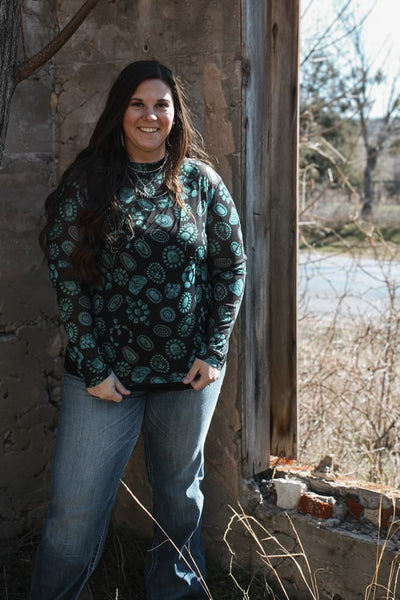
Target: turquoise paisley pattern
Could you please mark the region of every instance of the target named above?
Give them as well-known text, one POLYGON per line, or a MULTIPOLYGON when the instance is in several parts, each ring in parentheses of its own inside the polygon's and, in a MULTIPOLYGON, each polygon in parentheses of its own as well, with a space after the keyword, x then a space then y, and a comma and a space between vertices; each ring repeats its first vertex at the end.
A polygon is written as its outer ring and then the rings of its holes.
MULTIPOLYGON (((78 281, 69 261, 79 238, 78 219, 86 204, 86 190, 83 181, 68 182, 60 186, 56 208, 48 235, 50 278, 56 289, 59 309, 68 337, 65 365, 68 371, 83 378, 89 387, 99 384, 113 371, 129 389, 179 385, 197 356, 220 370, 226 360, 229 338, 243 297, 245 273, 245 257, 238 214, 230 194, 218 174, 209 165, 187 158, 181 168, 180 176, 186 209, 177 206, 167 194, 149 199, 136 196, 131 183, 121 190, 119 198, 122 214, 134 224, 134 237, 125 227, 119 232, 117 242, 103 248, 98 260, 102 282, 94 288, 78 281)), ((150 164, 134 164, 129 167, 141 171, 141 179, 155 168, 150 164)))

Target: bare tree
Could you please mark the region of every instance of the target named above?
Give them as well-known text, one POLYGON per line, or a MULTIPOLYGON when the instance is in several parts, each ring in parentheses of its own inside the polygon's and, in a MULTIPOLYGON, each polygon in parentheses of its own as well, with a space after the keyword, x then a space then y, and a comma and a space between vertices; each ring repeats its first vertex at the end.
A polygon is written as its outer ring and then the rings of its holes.
POLYGON ((0 0, 0 164, 2 160, 12 97, 18 83, 26 79, 55 55, 58 51, 69 39, 82 23, 91 11, 95 7, 99 0, 87 0, 64 28, 54 37, 52 41, 33 56, 21 62, 17 62, 17 57, 20 29, 20 9, 19 0, 0 0))
POLYGON ((1 0, 0 7, 0 161, 1 161, 4 149, 4 145, 8 122, 11 100, 15 87, 13 67, 16 63, 18 44, 19 31, 18 8, 18 0, 1 0))
POLYGON ((344 94, 349 98, 359 122, 361 137, 365 152, 365 158, 363 178, 363 200, 361 212, 363 216, 369 216, 372 210, 374 198, 373 177, 380 156, 390 135, 396 126, 396 120, 400 114, 400 90, 396 76, 392 81, 384 113, 380 119, 375 119, 373 133, 371 125, 371 110, 374 104, 373 93, 373 88, 384 83, 385 79, 384 65, 376 67, 374 62, 377 57, 369 58, 366 53, 362 35, 362 27, 357 25, 354 13, 351 13, 344 23, 344 27, 348 34, 352 44, 354 55, 348 78, 343 78, 341 83, 344 94))
MULTIPOLYGON (((354 162, 354 157, 347 153, 340 138, 345 126, 348 135, 351 128, 361 140, 364 151, 364 162, 362 170, 362 199, 361 214, 366 217, 372 212, 374 198, 373 178, 381 155, 399 122, 400 110, 400 91, 398 79, 394 76, 388 88, 386 110, 379 120, 371 117, 376 96, 375 92, 378 85, 382 89, 385 82, 385 60, 381 58, 383 48, 377 48, 375 57, 367 53, 363 41, 364 24, 372 9, 363 7, 363 15, 356 16, 353 0, 342 0, 336 4, 336 13, 326 26, 323 34, 312 37, 304 44, 302 100, 303 99, 302 124, 305 131, 305 150, 300 155, 305 157, 303 170, 308 168, 307 152, 314 162, 317 154, 317 167, 330 172, 336 170, 338 178, 343 181, 343 175, 347 175, 346 182, 351 184, 347 165, 354 162), (336 158, 328 157, 320 150, 326 140, 345 157, 338 166, 336 158), (308 135, 310 131, 315 134, 313 139, 308 135)), ((357 139, 353 143, 347 142, 348 148, 354 153, 357 148, 357 139)), ((312 0, 307 8, 313 5, 312 0)), ((307 171, 313 173, 311 168, 307 171)))

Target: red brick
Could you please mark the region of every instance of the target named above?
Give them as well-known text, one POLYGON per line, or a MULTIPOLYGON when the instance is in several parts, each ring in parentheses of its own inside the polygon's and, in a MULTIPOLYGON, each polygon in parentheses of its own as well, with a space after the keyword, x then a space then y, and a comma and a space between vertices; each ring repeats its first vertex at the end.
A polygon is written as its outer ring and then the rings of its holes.
POLYGON ((361 504, 350 497, 349 496, 346 500, 346 504, 349 511, 349 515, 353 518, 357 520, 361 518, 363 512, 363 508, 361 504))
POLYGON ((393 520, 396 520, 396 517, 397 511, 392 507, 387 509, 382 509, 381 514, 381 526, 384 528, 388 528, 390 524, 393 520))
POLYGON ((333 505, 315 496, 309 494, 305 494, 300 497, 297 509, 299 513, 305 514, 309 514, 318 519, 329 519, 332 515, 333 509, 333 505))

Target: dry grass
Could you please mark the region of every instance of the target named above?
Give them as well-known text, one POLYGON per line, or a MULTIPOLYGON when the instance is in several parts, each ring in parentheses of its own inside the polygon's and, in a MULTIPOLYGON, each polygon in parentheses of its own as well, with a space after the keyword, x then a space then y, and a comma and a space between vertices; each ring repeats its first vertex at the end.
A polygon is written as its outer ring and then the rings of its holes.
MULTIPOLYGON (((81 600, 146 600, 143 576, 144 559, 147 545, 145 540, 136 540, 133 536, 119 530, 112 526, 108 537, 103 556, 99 565, 84 593, 81 600)), ((25 600, 28 596, 34 554, 37 543, 37 539, 27 539, 14 548, 5 558, 0 567, 0 600, 25 600)), ((208 583, 212 596, 216 600, 242 600, 243 596, 228 573, 222 571, 218 565, 208 563, 208 583)), ((251 576, 240 568, 235 568, 235 577, 242 586, 248 585, 251 580, 252 599, 259 600, 270 597, 265 592, 264 582, 262 577, 251 576)))
MULTIPOLYGON (((297 597, 319 600, 320 594, 318 578, 323 576, 320 572, 313 571, 299 535, 289 515, 287 517, 292 533, 293 543, 289 549, 280 540, 255 518, 247 515, 240 506, 238 510, 231 508, 233 515, 223 538, 231 555, 231 577, 235 580, 233 569, 235 554, 233 543, 230 538, 232 533, 239 527, 252 541, 259 562, 254 568, 265 575, 265 589, 269 595, 265 597, 277 600, 292 600, 297 597), (283 574, 289 565, 293 568, 288 570, 297 572, 297 580, 295 585, 289 583, 283 578, 283 574)), ((364 600, 395 600, 399 598, 400 552, 395 555, 391 562, 388 577, 383 581, 381 573, 388 544, 393 534, 398 530, 399 522, 393 520, 383 539, 380 539, 380 527, 376 550, 375 572, 371 574, 371 580, 366 586, 364 593, 364 600)), ((251 594, 250 587, 243 587, 240 582, 235 581, 238 588, 241 592, 243 600, 259 600, 259 596, 251 594)), ((339 597, 333 594, 332 599, 339 597)))
MULTIPOLYGON (((350 242, 335 231, 336 251, 347 255, 346 289, 334 298, 333 291, 331 309, 322 316, 311 312, 307 305, 307 281, 303 283, 303 294, 300 300, 299 338, 299 376, 300 460, 311 465, 327 454, 334 454, 337 472, 357 478, 400 487, 400 432, 398 425, 400 418, 400 281, 393 276, 393 268, 399 259, 398 246, 385 241, 378 228, 369 223, 365 224, 354 222, 363 241, 358 245, 356 237, 350 242), (372 285, 379 285, 385 290, 384 307, 379 311, 377 304, 369 315, 365 308, 363 294, 352 285, 355 271, 363 268, 367 245, 369 258, 373 258, 378 272, 372 285), (351 295, 352 309, 343 309, 351 295)), ((320 252, 317 259, 322 267, 328 255, 320 252)))
POLYGON ((283 598, 287 600, 292 600, 280 575, 283 560, 289 562, 294 566, 306 594, 313 600, 319 600, 319 592, 316 578, 312 570, 299 536, 289 516, 288 517, 292 532, 298 551, 290 550, 273 534, 253 516, 246 515, 241 506, 238 511, 230 507, 233 514, 230 520, 224 536, 224 540, 231 555, 231 576, 243 595, 243 600, 251 600, 255 597, 251 594, 250 585, 245 588, 237 580, 233 571, 235 552, 229 538, 231 532, 234 527, 241 526, 247 536, 251 538, 260 564, 265 567, 265 590, 268 594, 267 598, 283 598), (273 590, 268 584, 273 585, 273 590))
MULTIPOLYGON (((99 565, 82 594, 80 600, 145 600, 146 596, 144 584, 144 565, 146 552, 149 544, 148 540, 138 540, 128 532, 118 529, 112 521, 103 554, 99 565)), ((0 598, 7 600, 25 600, 28 596, 34 556, 38 540, 30 536, 22 540, 5 556, 0 568, 0 598)), ((236 568, 235 574, 221 571, 219 565, 207 564, 207 583, 201 579, 205 596, 211 600, 243 600, 241 585, 251 586, 253 600, 270 599, 263 577, 249 576, 243 569, 236 568)), ((131 497, 142 509, 147 516, 156 523, 153 517, 124 482, 121 483, 131 497)), ((192 572, 199 574, 196 565, 192 562, 193 567, 186 561, 192 572)), ((171 539, 167 536, 174 548, 179 551, 171 539)))

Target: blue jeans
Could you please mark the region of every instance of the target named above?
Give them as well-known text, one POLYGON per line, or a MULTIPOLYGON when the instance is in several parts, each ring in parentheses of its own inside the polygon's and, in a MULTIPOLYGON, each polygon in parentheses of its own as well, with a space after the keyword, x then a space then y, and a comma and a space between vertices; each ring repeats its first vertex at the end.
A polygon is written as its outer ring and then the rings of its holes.
POLYGON ((63 395, 52 474, 49 510, 36 558, 30 596, 31 600, 76 600, 100 559, 107 532, 110 517, 121 478, 142 429, 143 431, 148 475, 153 491, 153 516, 179 549, 179 554, 156 525, 145 569, 147 600, 172 600, 183 599, 202 600, 206 598, 198 572, 204 578, 204 560, 201 543, 200 530, 203 496, 200 488, 204 467, 204 444, 225 372, 221 372, 220 379, 201 390, 135 392, 118 403, 101 400, 89 395, 82 380, 70 374, 64 376, 63 395), (186 564, 184 558, 193 566, 193 571, 186 564))

